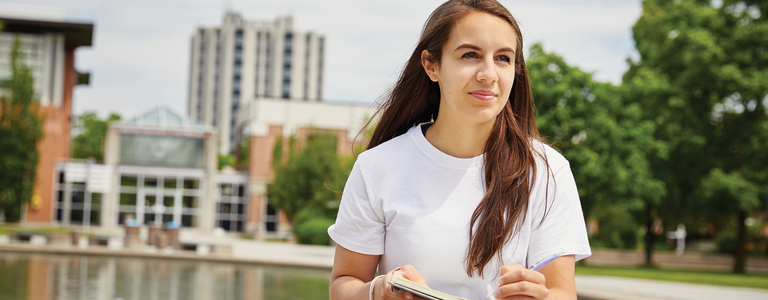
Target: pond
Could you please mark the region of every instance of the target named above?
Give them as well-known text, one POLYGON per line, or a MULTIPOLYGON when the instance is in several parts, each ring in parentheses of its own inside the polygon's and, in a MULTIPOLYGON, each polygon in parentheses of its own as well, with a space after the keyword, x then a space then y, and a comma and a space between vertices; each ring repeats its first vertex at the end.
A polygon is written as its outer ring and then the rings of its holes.
POLYGON ((239 263, 229 263, 189 260, 56 254, 40 254, 16 252, 0 252, 0 300, 58 300, 81 299, 108 300, 163 300, 167 299, 214 300, 256 299, 273 300, 328 300, 328 287, 331 271, 326 269, 307 268, 239 263))

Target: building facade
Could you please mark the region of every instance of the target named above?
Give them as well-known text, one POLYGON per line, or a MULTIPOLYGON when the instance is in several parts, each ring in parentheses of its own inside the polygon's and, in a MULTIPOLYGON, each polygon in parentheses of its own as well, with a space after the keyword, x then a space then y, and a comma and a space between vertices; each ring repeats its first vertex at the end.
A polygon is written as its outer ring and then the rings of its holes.
POLYGON ((191 41, 191 52, 188 105, 188 114, 216 128, 219 133, 219 153, 235 153, 235 140, 236 115, 243 103, 255 98, 278 98, 286 100, 310 102, 319 101, 322 97, 324 54, 324 37, 311 32, 300 32, 293 29, 293 22, 291 17, 279 18, 273 22, 244 20, 239 14, 227 13, 221 27, 202 27, 197 29, 191 41))
POLYGON ((58 163, 54 172, 56 182, 54 190, 53 223, 61 226, 89 228, 108 234, 120 233, 122 227, 131 223, 145 227, 178 226, 184 230, 209 234, 217 227, 229 232, 245 232, 249 206, 248 175, 231 170, 217 170, 216 132, 214 128, 164 107, 159 106, 133 118, 109 124, 104 147, 104 164, 96 164, 91 161, 66 160, 58 163))
POLYGON ((75 67, 75 50, 80 47, 88 47, 92 46, 93 24, 67 22, 63 14, 55 16, 46 15, 36 19, 34 11, 19 17, 7 16, 5 10, 0 15, 0 20, 5 28, 0 34, 0 81, 10 78, 10 51, 16 37, 20 37, 21 49, 25 54, 26 63, 31 69, 34 79, 34 95, 40 106, 39 110, 44 118, 43 137, 38 144, 39 158, 32 201, 23 212, 22 221, 29 223, 51 223, 54 219, 54 202, 56 181, 55 172, 57 161, 68 159, 70 152, 70 137, 73 90, 76 85, 88 84, 89 74, 78 73, 75 67))

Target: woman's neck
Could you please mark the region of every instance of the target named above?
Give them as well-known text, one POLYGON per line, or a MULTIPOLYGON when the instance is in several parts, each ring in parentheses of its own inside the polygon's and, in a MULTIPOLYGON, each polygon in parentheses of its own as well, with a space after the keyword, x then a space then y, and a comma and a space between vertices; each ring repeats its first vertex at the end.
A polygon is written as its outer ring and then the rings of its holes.
POLYGON ((481 124, 471 124, 451 122, 440 122, 439 118, 428 129, 426 133, 427 140, 437 149, 449 155, 459 158, 470 158, 478 156, 484 153, 486 142, 492 129, 493 121, 481 124))

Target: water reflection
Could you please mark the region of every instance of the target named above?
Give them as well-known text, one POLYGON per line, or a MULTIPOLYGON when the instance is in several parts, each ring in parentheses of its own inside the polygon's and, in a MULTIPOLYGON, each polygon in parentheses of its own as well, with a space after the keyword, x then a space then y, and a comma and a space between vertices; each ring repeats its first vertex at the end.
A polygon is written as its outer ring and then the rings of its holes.
POLYGON ((328 299, 329 270, 306 268, 164 259, 20 253, 10 252, 0 252, 0 299, 21 300, 67 300, 71 299, 128 300, 192 299, 197 300, 219 299, 310 300, 328 299))

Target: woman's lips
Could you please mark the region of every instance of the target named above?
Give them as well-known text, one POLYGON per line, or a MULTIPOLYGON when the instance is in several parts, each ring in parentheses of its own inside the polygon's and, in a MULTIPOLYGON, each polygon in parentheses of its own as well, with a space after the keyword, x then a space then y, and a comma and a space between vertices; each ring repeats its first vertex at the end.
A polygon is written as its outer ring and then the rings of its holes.
POLYGON ((471 95, 479 100, 484 101, 490 101, 496 98, 496 93, 492 92, 493 91, 481 90, 476 90, 469 93, 471 95))

